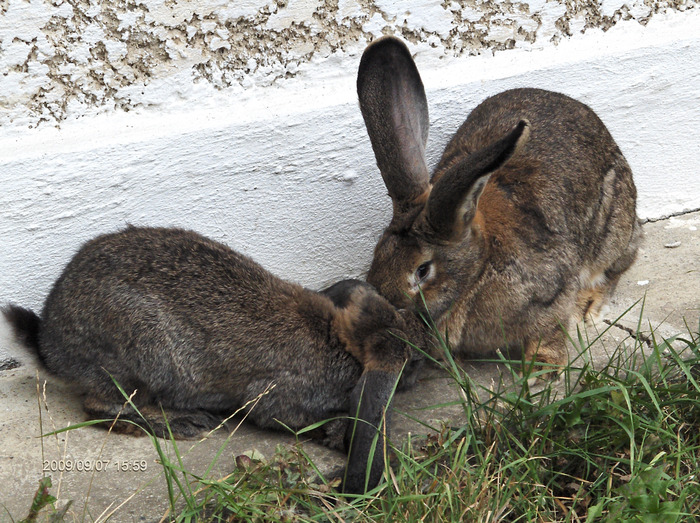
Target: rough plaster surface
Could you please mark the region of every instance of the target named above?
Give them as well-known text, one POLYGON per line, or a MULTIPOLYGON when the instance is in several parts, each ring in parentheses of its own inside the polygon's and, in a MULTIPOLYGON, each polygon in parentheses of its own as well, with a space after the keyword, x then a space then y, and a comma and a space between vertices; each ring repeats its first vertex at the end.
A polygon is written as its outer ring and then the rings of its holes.
POLYGON ((320 63, 347 63, 347 57, 355 57, 368 41, 383 34, 398 33, 418 48, 431 49, 433 59, 519 48, 541 48, 592 30, 606 30, 625 20, 644 25, 660 13, 689 10, 698 6, 696 0, 550 0, 528 0, 521 2, 482 0, 445 1, 435 0, 115 0, 4 0, 0 5, 0 70, 2 74, 0 94, 0 125, 15 124, 26 126, 51 124, 88 114, 163 105, 192 98, 193 93, 210 88, 227 89, 230 95, 297 76, 314 77, 320 63))

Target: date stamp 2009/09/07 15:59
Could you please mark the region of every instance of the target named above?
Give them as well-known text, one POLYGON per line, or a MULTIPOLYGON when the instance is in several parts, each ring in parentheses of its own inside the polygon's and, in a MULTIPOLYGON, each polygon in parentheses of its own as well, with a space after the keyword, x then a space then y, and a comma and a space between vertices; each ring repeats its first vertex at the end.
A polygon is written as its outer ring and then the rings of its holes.
POLYGON ((43 472, 69 472, 73 471, 84 472, 118 471, 123 472, 145 472, 148 467, 148 462, 144 459, 125 460, 95 459, 43 459, 42 464, 43 472))

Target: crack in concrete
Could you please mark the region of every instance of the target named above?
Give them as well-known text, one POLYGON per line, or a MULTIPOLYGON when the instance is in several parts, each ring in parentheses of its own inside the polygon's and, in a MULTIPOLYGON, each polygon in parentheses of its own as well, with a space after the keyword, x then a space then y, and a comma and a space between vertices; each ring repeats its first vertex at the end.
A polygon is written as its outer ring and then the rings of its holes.
POLYGON ((698 212, 700 212, 700 207, 694 209, 681 211, 664 215, 660 217, 654 218, 647 218, 639 221, 643 224, 649 223, 653 223, 666 220, 675 217, 679 217, 687 215, 698 212))

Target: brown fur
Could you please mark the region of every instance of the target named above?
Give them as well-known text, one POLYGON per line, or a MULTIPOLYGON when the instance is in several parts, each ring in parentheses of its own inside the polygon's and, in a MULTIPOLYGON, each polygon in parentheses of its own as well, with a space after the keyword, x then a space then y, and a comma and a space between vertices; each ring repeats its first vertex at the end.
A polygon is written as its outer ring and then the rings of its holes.
POLYGON ((591 320, 595 321, 598 317, 605 304, 606 292, 605 286, 597 286, 592 288, 587 288, 580 291, 577 297, 577 308, 579 312, 578 319, 591 320))
POLYGON ((358 289, 353 295, 353 301, 338 314, 336 322, 341 341, 345 344, 346 350, 356 358, 365 369, 388 371, 398 368, 411 359, 411 348, 404 342, 409 341, 404 321, 399 311, 387 307, 376 299, 375 291, 369 287, 358 289), (377 353, 375 347, 380 345, 389 345, 394 346, 394 350, 377 353), (395 325, 393 329, 387 329, 386 325, 395 325))
POLYGON ((357 77, 360 105, 379 167, 393 201, 394 217, 376 246, 367 279, 396 306, 423 309, 419 294, 424 294, 428 311, 457 353, 473 356, 489 356, 498 348, 522 350, 527 358, 555 365, 565 364, 568 355, 561 326, 568 327, 570 318, 598 310, 612 293, 621 274, 633 263, 642 232, 635 211, 636 191, 629 166, 602 122, 589 107, 562 94, 535 89, 514 89, 491 97, 475 108, 448 144, 432 176, 428 179, 423 153, 427 134, 427 104, 420 78, 407 48, 397 38, 385 37, 370 45, 363 56, 357 77))
MULTIPOLYGON (((86 243, 72 259, 51 290, 40 318, 30 311, 11 305, 3 310, 19 338, 29 344, 50 372, 76 385, 85 394, 84 409, 91 419, 120 419, 114 430, 137 435, 136 422, 157 435, 191 438, 217 426, 222 418, 245 406, 248 420, 261 427, 282 429, 280 422, 295 430, 336 416, 342 419, 325 424, 319 436, 326 445, 351 451, 345 490, 357 491, 364 487, 364 473, 375 432, 367 428, 353 442, 347 416, 359 410, 361 423, 375 429, 382 424, 391 393, 406 363, 406 384, 415 378, 407 375, 419 366, 420 358, 408 345, 388 333, 406 329, 407 321, 367 283, 347 280, 318 294, 275 277, 255 262, 223 245, 186 230, 130 227, 120 232, 100 236, 86 243), (134 391, 133 402, 145 419, 128 405, 113 380, 129 395, 134 391)), ((371 482, 378 482, 383 466, 383 452, 376 452, 371 482)))

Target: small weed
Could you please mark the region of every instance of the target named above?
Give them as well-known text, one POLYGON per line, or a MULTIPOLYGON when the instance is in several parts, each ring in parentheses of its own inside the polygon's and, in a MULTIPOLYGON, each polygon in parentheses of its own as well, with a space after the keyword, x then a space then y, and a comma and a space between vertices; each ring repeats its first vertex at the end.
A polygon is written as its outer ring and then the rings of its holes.
POLYGON ((51 477, 44 477, 39 482, 39 486, 33 498, 31 507, 26 518, 22 519, 19 523, 35 523, 38 519, 41 511, 48 508, 48 521, 51 523, 60 523, 64 521, 65 514, 73 503, 69 501, 60 511, 53 508, 53 504, 57 499, 48 492, 52 486, 51 477))

